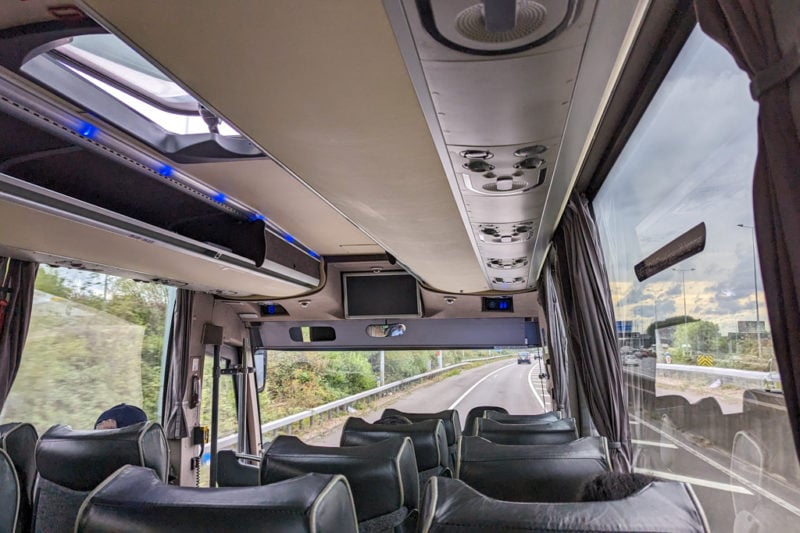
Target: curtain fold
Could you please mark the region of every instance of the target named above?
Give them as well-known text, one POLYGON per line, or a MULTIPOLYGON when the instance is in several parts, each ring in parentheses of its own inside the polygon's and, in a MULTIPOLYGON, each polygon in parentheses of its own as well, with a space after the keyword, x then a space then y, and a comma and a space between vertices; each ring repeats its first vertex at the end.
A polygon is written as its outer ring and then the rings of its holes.
POLYGON ((552 379, 553 385, 553 399, 555 403, 555 407, 565 418, 572 416, 569 404, 569 376, 567 346, 567 339, 563 319, 563 313, 558 299, 553 272, 555 259, 555 254, 551 252, 543 268, 541 277, 537 288, 541 305, 546 315, 548 343, 550 350, 550 359, 553 371, 552 379))
POLYGON ((572 194, 552 243, 557 255, 557 282, 558 294, 565 318, 569 352, 575 365, 578 377, 583 385, 592 419, 599 433, 608 439, 613 467, 616 472, 631 472, 631 446, 626 394, 615 330, 615 320, 604 260, 596 227, 585 198, 572 194))
POLYGON ((695 8, 702 30, 729 51, 739 66, 751 77, 751 93, 759 104, 758 131, 758 150, 753 183, 754 216, 759 256, 774 349, 780 372, 786 405, 794 437, 797 454, 800 459, 800 340, 796 318, 800 315, 800 132, 800 124, 796 123, 792 113, 791 89, 800 90, 800 40, 798 36, 796 16, 793 24, 787 24, 794 47, 781 51, 773 22, 783 15, 772 10, 791 8, 779 1, 731 0, 701 0, 695 2, 695 8))
POLYGON ((164 426, 167 439, 179 439, 187 437, 189 433, 184 401, 188 379, 189 369, 189 359, 190 337, 193 313, 194 292, 186 289, 178 289, 177 291, 169 338, 168 375, 164 406, 165 420, 164 426))
POLYGON ((38 270, 38 264, 4 257, 0 257, 0 312, 3 316, 0 320, 0 410, 4 405, 19 368, 29 326, 36 275, 38 270))

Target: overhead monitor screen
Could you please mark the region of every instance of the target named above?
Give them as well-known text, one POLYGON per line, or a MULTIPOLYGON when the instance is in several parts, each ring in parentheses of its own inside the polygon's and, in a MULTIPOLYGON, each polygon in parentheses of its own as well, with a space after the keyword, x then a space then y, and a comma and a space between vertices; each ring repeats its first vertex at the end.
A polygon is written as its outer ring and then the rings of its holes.
POLYGON ((369 273, 343 273, 345 312, 345 318, 381 318, 420 317, 422 313, 419 291, 416 279, 412 276, 404 272, 385 272, 377 274, 369 273))

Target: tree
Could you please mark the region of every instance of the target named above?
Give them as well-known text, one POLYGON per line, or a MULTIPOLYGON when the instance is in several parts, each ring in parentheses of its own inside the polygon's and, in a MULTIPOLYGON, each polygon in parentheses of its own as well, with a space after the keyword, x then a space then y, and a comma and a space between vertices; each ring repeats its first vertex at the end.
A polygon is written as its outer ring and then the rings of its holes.
POLYGON ((677 326, 673 342, 680 350, 682 355, 687 355, 683 347, 688 344, 690 350, 702 353, 717 353, 719 348, 719 326, 712 322, 699 320, 685 324, 681 324, 677 326))

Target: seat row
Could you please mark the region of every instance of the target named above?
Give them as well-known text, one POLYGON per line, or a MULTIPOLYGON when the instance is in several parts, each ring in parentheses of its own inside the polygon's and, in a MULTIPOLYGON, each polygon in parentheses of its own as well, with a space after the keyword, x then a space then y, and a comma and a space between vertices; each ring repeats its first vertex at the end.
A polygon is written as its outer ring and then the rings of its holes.
MULTIPOLYGON (((168 452, 163 432, 157 424, 146 423, 117 430, 75 431, 62 425, 49 429, 36 445, 36 433, 30 425, 0 426, 0 447, 16 455, 0 454, 0 481, 4 479, 3 460, 7 456, 17 479, 19 510, 30 512, 17 521, 16 531, 60 531, 72 530, 96 532, 127 530, 160 531, 227 530, 233 522, 240 531, 468 531, 490 531, 517 526, 527 529, 580 530, 642 529, 703 531, 708 529, 690 487, 675 482, 656 482, 624 500, 613 502, 576 502, 580 485, 588 478, 610 469, 606 440, 600 437, 577 439, 573 421, 561 420, 555 415, 511 415, 490 408, 472 419, 472 436, 462 434, 456 411, 427 414, 387 410, 377 424, 354 418, 346 421, 339 447, 310 446, 291 436, 279 436, 265 451, 258 466, 242 465, 233 453, 220 452, 219 489, 197 489, 166 485, 168 452), (562 438, 554 444, 531 444, 530 433, 566 433, 571 424, 571 439, 562 438), (654 503, 668 500, 671 514, 669 528, 663 518, 664 507, 654 503), (19 452, 35 448, 35 460, 19 452), (673 528, 676 519, 690 527, 673 528)), ((5 495, 0 490, 0 512, 5 495)))

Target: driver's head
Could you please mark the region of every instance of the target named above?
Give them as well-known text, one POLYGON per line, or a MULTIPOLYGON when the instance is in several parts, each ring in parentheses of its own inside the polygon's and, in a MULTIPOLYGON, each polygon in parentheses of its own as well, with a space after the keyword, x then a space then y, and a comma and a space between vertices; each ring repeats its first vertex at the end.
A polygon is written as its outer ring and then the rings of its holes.
POLYGON ((147 417, 143 410, 135 406, 129 405, 122 403, 111 408, 102 413, 98 418, 95 424, 95 429, 113 429, 120 428, 147 421, 147 417))

